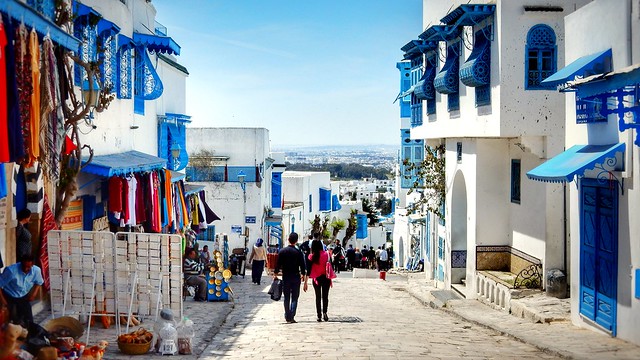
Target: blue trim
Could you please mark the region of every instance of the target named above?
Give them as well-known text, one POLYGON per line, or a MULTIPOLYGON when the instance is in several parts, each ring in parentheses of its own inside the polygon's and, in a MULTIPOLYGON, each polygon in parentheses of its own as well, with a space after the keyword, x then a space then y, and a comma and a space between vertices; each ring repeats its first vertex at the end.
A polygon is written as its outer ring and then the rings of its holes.
POLYGON ((76 51, 80 45, 81 41, 69 34, 59 27, 52 21, 39 14, 31 7, 17 0, 4 0, 0 2, 0 12, 4 13, 16 21, 22 22, 28 26, 32 26, 41 37, 45 37, 48 33, 53 42, 71 51, 76 51))
POLYGON ((625 153, 625 143, 618 143, 610 145, 575 145, 569 149, 563 152, 528 172, 526 176, 530 179, 547 182, 572 182, 575 176, 583 176, 585 171, 593 169, 596 165, 605 163, 610 158, 615 158, 617 153, 625 153))
POLYGON ((180 51, 181 47, 170 37, 147 34, 143 34, 135 32, 133 34, 133 41, 137 44, 142 46, 146 48, 150 51, 158 53, 165 53, 169 54, 180 55, 180 51))
POLYGON ((491 56, 491 41, 485 35, 485 30, 479 30, 475 35, 474 47, 472 52, 466 62, 460 67, 459 76, 462 83, 470 87, 476 87, 490 84, 491 56))
POLYGON ((81 172, 107 177, 129 174, 135 172, 141 172, 154 170, 163 168, 166 162, 164 159, 137 151, 134 150, 121 153, 106 155, 94 156, 92 160, 88 165, 83 160, 84 167, 81 172))
POLYGON ((445 24, 459 26, 473 26, 482 21, 493 14, 495 10, 496 5, 469 4, 465 4, 457 7, 440 20, 445 24))
POLYGON ((537 24, 530 29, 527 35, 527 43, 525 47, 525 90, 550 90, 555 89, 555 86, 547 84, 541 82, 557 71, 557 55, 556 36, 554 30, 549 26, 545 24, 537 24), (535 65, 535 68, 531 68, 530 65, 535 65))
POLYGON ((319 190, 319 211, 331 211, 331 189, 321 188, 319 190))
POLYGON ((640 299, 640 269, 635 269, 635 276, 634 274, 635 280, 635 298, 636 298, 640 299))
POLYGON ((577 77, 583 78, 592 75, 604 73, 611 70, 612 58, 612 49, 607 50, 581 57, 572 62, 568 65, 542 81, 542 84, 556 85, 568 82, 573 80, 577 77))
POLYGON ((455 43, 447 48, 447 59, 442 69, 435 77, 434 82, 434 86, 437 91, 442 94, 453 94, 459 92, 459 51, 456 51, 456 45, 459 50, 460 42, 455 43))
POLYGON ((332 209, 330 210, 335 211, 337 211, 341 210, 342 207, 339 201, 338 195, 337 194, 333 194, 332 197, 331 205, 332 209))

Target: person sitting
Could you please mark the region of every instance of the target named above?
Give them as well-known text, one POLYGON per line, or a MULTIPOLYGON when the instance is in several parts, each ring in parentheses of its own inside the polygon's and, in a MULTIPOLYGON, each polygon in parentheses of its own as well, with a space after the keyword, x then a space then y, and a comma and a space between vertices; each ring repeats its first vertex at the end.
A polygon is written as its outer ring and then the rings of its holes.
POLYGON ((200 262, 206 266, 210 264, 212 261, 210 252, 208 250, 208 245, 204 245, 200 253, 199 259, 200 257, 200 262))
POLYGON ((194 297, 194 301, 206 301, 207 285, 206 280, 200 276, 205 266, 197 260, 196 250, 192 248, 187 248, 183 265, 184 280, 187 285, 192 286, 196 288, 196 294, 194 297))
POLYGON ((40 268, 34 264, 34 260, 31 254, 25 254, 21 257, 21 261, 5 268, 0 278, 0 307, 8 307, 10 319, 14 323, 27 328, 33 323, 33 318, 31 303, 37 296, 43 281, 42 273, 40 268))

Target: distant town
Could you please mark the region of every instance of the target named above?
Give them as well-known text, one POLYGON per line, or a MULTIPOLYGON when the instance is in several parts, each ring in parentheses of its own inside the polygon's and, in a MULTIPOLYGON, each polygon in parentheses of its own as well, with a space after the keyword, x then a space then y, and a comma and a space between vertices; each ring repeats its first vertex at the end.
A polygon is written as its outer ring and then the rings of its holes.
POLYGON ((308 146, 282 145, 273 147, 274 151, 285 152, 285 161, 292 164, 361 164, 359 165, 380 168, 384 168, 385 170, 392 171, 398 160, 398 146, 394 145, 360 145, 346 146, 340 145, 308 146))

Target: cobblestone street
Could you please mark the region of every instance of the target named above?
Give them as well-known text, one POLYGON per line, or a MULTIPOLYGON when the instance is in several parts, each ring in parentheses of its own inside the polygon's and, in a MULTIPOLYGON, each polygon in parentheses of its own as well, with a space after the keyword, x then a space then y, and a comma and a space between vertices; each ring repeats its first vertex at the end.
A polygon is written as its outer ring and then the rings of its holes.
POLYGON ((301 295, 295 324, 287 324, 283 319, 283 301, 273 302, 267 293, 269 281, 265 278, 262 286, 253 285, 247 280, 238 280, 234 287, 237 297, 235 306, 214 338, 202 354, 200 358, 213 359, 224 357, 236 359, 278 359, 282 358, 309 359, 408 359, 413 358, 448 359, 489 359, 493 358, 510 359, 514 358, 525 359, 556 358, 555 354, 547 354, 534 347, 512 339, 497 332, 483 328, 440 311, 421 304, 402 289, 404 279, 389 278, 386 283, 376 279, 352 279, 350 273, 342 273, 330 291, 329 310, 329 322, 317 323, 315 315, 314 295, 312 289, 301 295))

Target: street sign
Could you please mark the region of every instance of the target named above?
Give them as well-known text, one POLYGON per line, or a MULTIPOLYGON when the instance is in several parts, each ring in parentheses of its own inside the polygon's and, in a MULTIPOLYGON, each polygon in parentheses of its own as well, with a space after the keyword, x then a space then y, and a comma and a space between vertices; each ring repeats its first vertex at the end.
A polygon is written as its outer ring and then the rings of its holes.
POLYGON ((231 228, 231 232, 234 233, 242 233, 242 226, 240 225, 232 225, 231 228))
POLYGON ((246 216, 245 219, 245 223, 248 224, 255 224, 256 222, 256 217, 254 216, 246 216))

